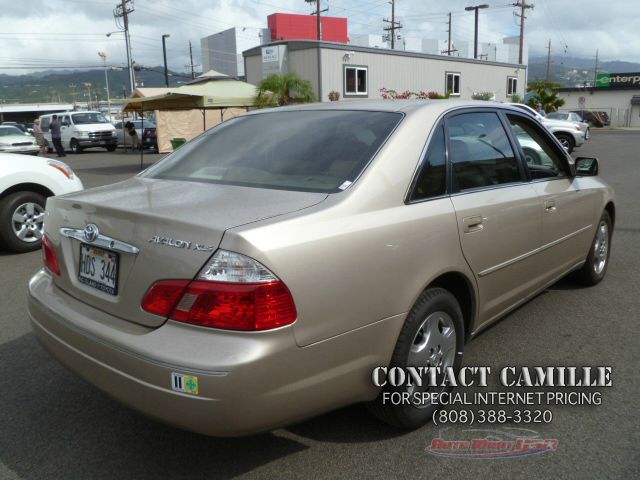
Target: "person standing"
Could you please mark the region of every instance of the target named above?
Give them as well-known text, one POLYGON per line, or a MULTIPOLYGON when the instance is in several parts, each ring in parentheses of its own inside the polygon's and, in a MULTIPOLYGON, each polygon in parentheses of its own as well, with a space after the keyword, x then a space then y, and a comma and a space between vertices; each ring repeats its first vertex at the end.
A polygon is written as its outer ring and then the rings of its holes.
POLYGON ((52 141, 58 157, 62 157, 66 156, 64 149, 61 142, 61 124, 59 119, 57 115, 53 115, 52 120, 49 127, 51 133, 52 141))
POLYGON ((134 123, 130 121, 128 121, 125 125, 125 129, 126 129, 131 138, 132 146, 132 153, 136 150, 140 149, 140 140, 135 127, 134 123))
POLYGON ((40 148, 39 155, 44 155, 48 152, 46 147, 42 129, 41 128, 39 119, 34 119, 34 129, 33 131, 36 141, 40 148))

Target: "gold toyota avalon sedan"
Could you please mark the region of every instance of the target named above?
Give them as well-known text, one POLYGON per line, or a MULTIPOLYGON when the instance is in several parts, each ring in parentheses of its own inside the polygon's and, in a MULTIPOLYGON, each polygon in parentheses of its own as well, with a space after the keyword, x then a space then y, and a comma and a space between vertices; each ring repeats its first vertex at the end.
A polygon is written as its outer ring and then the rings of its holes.
POLYGON ((193 140, 132 179, 47 200, 43 242, 44 267, 29 282, 29 312, 36 335, 51 353, 71 370, 130 407, 169 424, 210 435, 235 436, 269 430, 356 402, 366 402, 378 417, 402 428, 416 428, 427 422, 438 406, 429 402, 389 404, 382 395, 405 389, 415 391, 416 385, 377 387, 371 379, 376 367, 461 367, 465 341, 566 274, 585 285, 596 285, 606 275, 615 216, 614 193, 598 176, 597 158, 571 158, 543 126, 522 110, 498 103, 463 101, 369 101, 363 100, 256 111, 223 123, 193 140))

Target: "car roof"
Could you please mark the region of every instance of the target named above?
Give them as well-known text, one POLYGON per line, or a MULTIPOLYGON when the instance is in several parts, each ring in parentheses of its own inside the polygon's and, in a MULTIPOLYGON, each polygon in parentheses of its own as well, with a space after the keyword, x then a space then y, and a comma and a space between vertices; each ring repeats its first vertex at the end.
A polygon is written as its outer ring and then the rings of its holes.
POLYGON ((373 100, 353 99, 339 101, 291 105, 289 106, 258 110, 253 110, 248 114, 260 114, 274 112, 294 111, 339 110, 349 110, 401 112, 407 113, 425 109, 432 110, 434 114, 438 115, 450 110, 463 107, 478 108, 484 107, 505 109, 520 112, 523 111, 506 103, 493 101, 452 99, 424 100, 389 100, 377 99, 373 100))

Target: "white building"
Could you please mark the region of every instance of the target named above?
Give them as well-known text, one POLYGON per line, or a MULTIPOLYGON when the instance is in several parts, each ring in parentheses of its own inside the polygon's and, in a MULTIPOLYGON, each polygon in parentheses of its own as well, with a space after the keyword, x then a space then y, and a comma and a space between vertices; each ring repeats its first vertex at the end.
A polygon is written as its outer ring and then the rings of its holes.
POLYGON ((381 89, 385 88, 397 91, 434 91, 443 94, 449 90, 453 97, 468 99, 476 92, 493 92, 498 100, 510 100, 513 94, 524 95, 526 66, 522 65, 442 55, 431 55, 423 53, 316 41, 278 41, 265 46, 253 48, 244 52, 247 83, 257 84, 266 76, 277 73, 293 73, 310 82, 315 94, 320 101, 328 101, 329 92, 338 92, 341 98, 382 98, 381 89))
POLYGON ((561 110, 571 111, 584 110, 595 112, 606 112, 608 116, 612 126, 633 127, 640 127, 640 71, 631 73, 600 73, 595 87, 559 88, 559 96, 566 101, 561 110))

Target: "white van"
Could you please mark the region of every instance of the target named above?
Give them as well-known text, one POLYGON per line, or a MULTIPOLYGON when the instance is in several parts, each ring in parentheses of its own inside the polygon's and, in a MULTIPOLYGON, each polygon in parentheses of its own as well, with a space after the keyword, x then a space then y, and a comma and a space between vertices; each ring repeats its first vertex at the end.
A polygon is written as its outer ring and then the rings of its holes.
MULTIPOLYGON (((72 151, 74 153, 80 153, 84 148, 99 147, 105 148, 109 151, 114 151, 117 147, 117 137, 115 128, 105 117, 102 113, 94 111, 82 111, 78 112, 61 112, 56 114, 61 124, 61 142, 64 149, 72 151)), ((53 144, 49 127, 52 118, 54 114, 47 114, 39 117, 41 126, 46 144, 49 149, 53 149, 53 144)))

